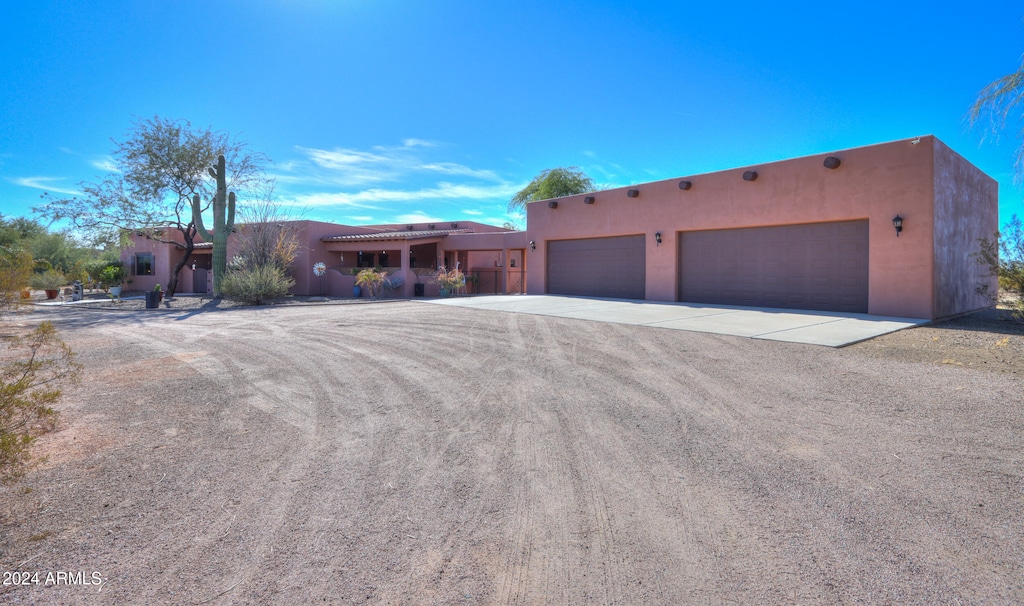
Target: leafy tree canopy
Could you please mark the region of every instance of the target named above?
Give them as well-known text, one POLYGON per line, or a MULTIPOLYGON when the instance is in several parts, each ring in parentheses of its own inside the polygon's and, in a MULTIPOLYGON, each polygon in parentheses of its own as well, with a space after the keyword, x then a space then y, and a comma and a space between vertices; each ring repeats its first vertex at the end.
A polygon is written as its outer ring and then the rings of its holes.
POLYGON ((577 167, 546 169, 539 174, 524 188, 515 194, 510 201, 508 207, 509 212, 525 212, 526 205, 530 202, 584 193, 595 190, 593 180, 577 167))

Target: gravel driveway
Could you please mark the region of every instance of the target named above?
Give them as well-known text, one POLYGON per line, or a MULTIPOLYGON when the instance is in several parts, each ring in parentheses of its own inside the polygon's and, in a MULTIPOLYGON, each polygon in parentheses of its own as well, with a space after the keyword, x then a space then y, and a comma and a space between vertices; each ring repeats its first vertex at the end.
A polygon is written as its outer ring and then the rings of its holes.
POLYGON ((0 602, 54 604, 457 604, 1004 604, 1024 602, 1024 422, 1019 375, 882 355, 869 348, 824 349, 819 347, 538 316, 391 302, 385 304, 126 313, 80 310, 49 311, 86 366, 85 379, 62 403, 63 430, 40 439, 50 461, 19 484, 0 489, 0 569, 40 573, 39 586, 0 586, 0 602), (102 584, 42 583, 55 570, 75 580, 102 578, 102 584))

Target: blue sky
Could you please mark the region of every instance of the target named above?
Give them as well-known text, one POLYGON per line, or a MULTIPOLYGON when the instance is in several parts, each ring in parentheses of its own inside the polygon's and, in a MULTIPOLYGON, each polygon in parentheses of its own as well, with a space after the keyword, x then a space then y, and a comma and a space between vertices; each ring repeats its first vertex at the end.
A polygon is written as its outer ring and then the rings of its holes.
POLYGON ((1001 221, 1024 210, 1012 170, 1018 122, 997 139, 967 129, 963 116, 982 87, 1019 66, 1024 48, 1024 7, 1016 2, 953 3, 917 2, 704 2, 520 1, 274 0, 52 2, 9 2, 0 29, 0 214, 28 215, 43 191, 73 195, 81 181, 98 181, 109 165, 112 140, 122 140, 136 118, 169 117, 237 135, 271 158, 279 198, 309 219, 355 224, 447 220, 506 221, 506 201, 542 169, 578 165, 601 186, 612 187, 738 167, 926 134, 934 134, 999 182, 1001 221))

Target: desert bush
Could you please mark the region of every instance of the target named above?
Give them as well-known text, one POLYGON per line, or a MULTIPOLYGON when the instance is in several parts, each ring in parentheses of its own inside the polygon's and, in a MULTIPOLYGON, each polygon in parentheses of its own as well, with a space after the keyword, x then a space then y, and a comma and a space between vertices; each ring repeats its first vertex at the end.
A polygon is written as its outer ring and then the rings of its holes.
POLYGON ((67 285, 67 279, 65 275, 57 271, 51 269, 41 274, 35 274, 29 280, 29 285, 33 288, 39 290, 57 290, 67 285))
MULTIPOLYGON (((1004 227, 1002 232, 995 234, 993 238, 983 238, 979 240, 979 250, 973 254, 974 258, 988 269, 988 275, 998 277, 999 288, 1015 296, 1012 303, 1017 319, 1024 319, 1024 225, 1018 216, 1014 215, 1004 227)), ((998 302, 999 292, 992 293, 986 284, 978 288, 978 293, 987 296, 995 303, 998 302)))
POLYGON ((387 272, 374 268, 366 268, 359 271, 356 277, 355 284, 368 289, 371 298, 375 299, 379 297, 383 285, 387 277, 387 272))
POLYGON ((0 318, 7 313, 15 311, 22 303, 20 293, 22 289, 26 287, 33 274, 34 263, 30 253, 15 247, 0 247, 0 318))
POLYGON ((295 283, 293 279, 289 277, 285 271, 273 264, 260 266, 246 264, 245 266, 226 272, 221 285, 222 293, 226 298, 251 305, 257 305, 269 300, 286 296, 289 290, 295 283))
POLYGON ((71 348, 59 338, 53 324, 44 321, 26 337, 12 339, 4 355, 0 359, 0 444, 0 482, 9 483, 24 474, 31 462, 30 447, 37 437, 54 428, 58 414, 52 407, 62 395, 61 386, 77 383, 81 369, 71 348))

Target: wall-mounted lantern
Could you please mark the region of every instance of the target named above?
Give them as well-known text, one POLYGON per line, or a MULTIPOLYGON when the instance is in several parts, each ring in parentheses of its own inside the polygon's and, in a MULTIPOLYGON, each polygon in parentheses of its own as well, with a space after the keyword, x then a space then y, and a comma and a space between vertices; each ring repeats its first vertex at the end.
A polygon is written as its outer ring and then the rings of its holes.
POLYGON ((903 219, 898 213, 892 220, 896 232, 897 238, 899 235, 903 230, 903 219))
POLYGON ((557 201, 552 200, 548 202, 548 207, 551 209, 557 209, 558 205, 557 201))
POLYGON ((823 163, 824 167, 828 169, 835 169, 839 167, 842 161, 837 157, 833 156, 828 156, 830 157, 826 157, 823 163))
POLYGON ((744 171, 742 178, 746 181, 755 181, 758 177, 758 173, 755 171, 744 171))
POLYGON ((662 242, 662 235, 660 231, 656 232, 655 236, 656 244, 659 247, 662 242))
POLYGON ((535 240, 534 242, 532 239, 529 243, 531 250, 535 250, 536 248, 535 240))
POLYGON ((451 228, 454 229, 458 229, 458 224, 457 222, 453 222, 452 224, 451 222, 451 228))
POLYGON ((588 205, 591 205, 595 203, 595 199, 594 196, 588 196, 584 197, 584 203, 588 205))
POLYGON ((678 186, 680 190, 687 190, 691 189, 692 185, 691 181, 685 180, 679 182, 678 186))
POLYGON ((627 196, 631 198, 637 198, 639 195, 639 190, 637 189, 629 189, 627 192, 627 196))

